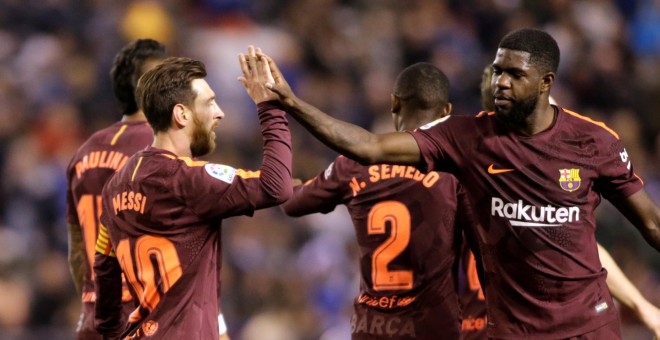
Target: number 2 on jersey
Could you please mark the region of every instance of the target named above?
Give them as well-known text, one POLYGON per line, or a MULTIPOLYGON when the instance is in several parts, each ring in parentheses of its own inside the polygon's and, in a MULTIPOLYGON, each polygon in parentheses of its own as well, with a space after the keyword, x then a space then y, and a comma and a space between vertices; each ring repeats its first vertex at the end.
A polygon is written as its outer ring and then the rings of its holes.
POLYGON ((374 205, 370 211, 368 218, 368 234, 385 234, 388 222, 391 227, 390 235, 374 252, 372 258, 372 279, 373 289, 377 291, 388 290, 393 290, 412 289, 413 285, 413 274, 411 270, 389 270, 388 265, 400 254, 404 251, 410 242, 411 230, 411 223, 410 212, 404 204, 394 201, 385 201, 374 205))

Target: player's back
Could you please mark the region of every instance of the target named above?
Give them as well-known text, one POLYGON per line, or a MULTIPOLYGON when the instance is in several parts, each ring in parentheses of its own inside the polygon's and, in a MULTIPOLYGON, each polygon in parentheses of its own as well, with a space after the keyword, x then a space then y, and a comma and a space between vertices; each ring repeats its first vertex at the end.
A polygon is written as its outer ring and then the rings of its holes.
MULTIPOLYGON (((81 226, 83 238, 83 246, 86 256, 86 269, 83 281, 83 312, 79 332, 81 336, 85 333, 92 337, 96 334, 93 323, 94 319, 93 304, 95 300, 93 276, 94 251, 99 225, 99 218, 101 214, 101 195, 103 186, 109 178, 119 170, 134 153, 150 145, 153 139, 153 133, 147 122, 118 122, 95 133, 77 150, 70 163, 67 170, 68 187, 67 196, 67 222, 72 225, 81 226)), ((126 303, 126 310, 132 309, 133 303, 126 303)), ((125 291, 126 302, 130 302, 130 295, 125 291)))
POLYGON ((455 282, 456 257, 459 250, 461 229, 456 227, 459 199, 460 185, 452 175, 435 172, 424 174, 413 167, 393 165, 364 166, 340 156, 325 172, 295 191, 293 196, 283 207, 291 215, 332 211, 336 205, 346 204, 354 224, 359 248, 361 280, 360 293, 354 303, 354 312, 351 322, 353 339, 383 339, 392 337, 400 339, 458 339, 460 317, 455 282))
POLYGON ((123 334, 138 337, 155 336, 161 339, 204 339, 217 338, 218 291, 217 258, 220 218, 210 224, 193 212, 182 192, 186 175, 182 171, 182 162, 171 153, 150 147, 131 158, 120 172, 109 181, 104 189, 104 213, 102 220, 107 229, 123 272, 141 304, 130 316, 128 330, 123 334))
POLYGON ((487 325, 486 300, 479 279, 476 258, 465 241, 461 251, 460 263, 458 271, 458 290, 461 307, 462 318, 461 327, 461 340, 484 340, 488 338, 486 333, 487 325))

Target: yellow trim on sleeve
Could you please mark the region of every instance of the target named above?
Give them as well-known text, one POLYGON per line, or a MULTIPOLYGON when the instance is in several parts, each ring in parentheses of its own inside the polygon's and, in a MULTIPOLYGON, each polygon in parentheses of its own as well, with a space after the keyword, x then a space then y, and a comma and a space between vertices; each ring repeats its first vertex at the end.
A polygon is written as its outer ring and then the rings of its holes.
POLYGON ((190 167, 196 167, 203 166, 209 162, 205 161, 200 161, 192 160, 191 158, 187 157, 179 157, 177 158, 185 162, 186 165, 190 167))
POLYGON ((573 116, 581 119, 601 127, 613 135, 617 140, 620 139, 619 135, 613 130, 607 126, 602 122, 593 120, 589 117, 583 116, 575 112, 568 110, 564 108, 564 111, 569 114, 573 116))
POLYGON ((102 223, 100 226, 96 244, 95 251, 99 253, 107 256, 116 257, 116 255, 112 249, 112 246, 109 235, 105 226, 102 223))
POLYGON ((252 171, 248 170, 236 169, 236 175, 244 179, 255 178, 259 178, 260 176, 260 171, 252 171))
POLYGON ((173 160, 177 159, 183 161, 187 166, 192 167, 197 167, 206 165, 206 164, 210 162, 204 161, 200 161, 194 160, 189 157, 178 157, 168 154, 160 154, 162 155, 169 158, 173 160))

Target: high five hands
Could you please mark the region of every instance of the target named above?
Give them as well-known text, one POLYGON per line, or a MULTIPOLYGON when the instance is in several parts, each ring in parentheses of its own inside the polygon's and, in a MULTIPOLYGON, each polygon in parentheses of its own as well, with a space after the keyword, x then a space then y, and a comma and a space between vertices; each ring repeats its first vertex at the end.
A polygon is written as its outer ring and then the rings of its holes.
POLYGON ((253 45, 249 45, 247 55, 239 53, 239 61, 243 76, 237 78, 245 88, 248 94, 256 104, 263 102, 279 99, 278 95, 267 88, 267 84, 273 84, 275 81, 271 72, 269 60, 265 59, 259 48, 255 49, 253 45))
POLYGON ((262 52, 260 48, 256 48, 252 45, 248 45, 248 54, 239 53, 239 60, 243 76, 237 79, 243 84, 251 98, 257 103, 270 100, 279 100, 285 107, 292 107, 297 99, 290 86, 282 74, 277 65, 270 56, 262 52))

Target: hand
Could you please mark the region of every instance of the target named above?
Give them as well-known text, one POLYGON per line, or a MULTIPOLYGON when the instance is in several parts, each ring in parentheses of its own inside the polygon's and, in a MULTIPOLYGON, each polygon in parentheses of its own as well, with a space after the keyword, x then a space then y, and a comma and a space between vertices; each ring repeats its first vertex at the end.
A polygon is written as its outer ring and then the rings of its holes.
POLYGON ((257 55, 268 63, 271 76, 272 76, 272 81, 270 81, 266 84, 267 88, 277 95, 277 99, 284 105, 288 107, 292 107, 294 105, 296 97, 291 88, 284 77, 276 64, 271 57, 263 53, 259 50, 257 51, 257 55))
POLYGON ((297 178, 293 178, 292 181, 293 187, 298 186, 303 184, 303 181, 301 179, 297 178))
POLYGON ((277 100, 278 96, 267 88, 265 84, 274 82, 268 61, 261 56, 257 56, 258 51, 261 55, 261 50, 257 48, 255 52, 253 45, 249 45, 247 56, 241 53, 239 55, 239 61, 243 75, 242 77, 238 77, 238 79, 244 86, 248 94, 256 104, 267 101, 273 100, 277 100))
POLYGON ((637 307, 636 312, 639 318, 644 324, 653 334, 655 339, 660 339, 660 309, 659 309, 650 303, 647 302, 637 307))

